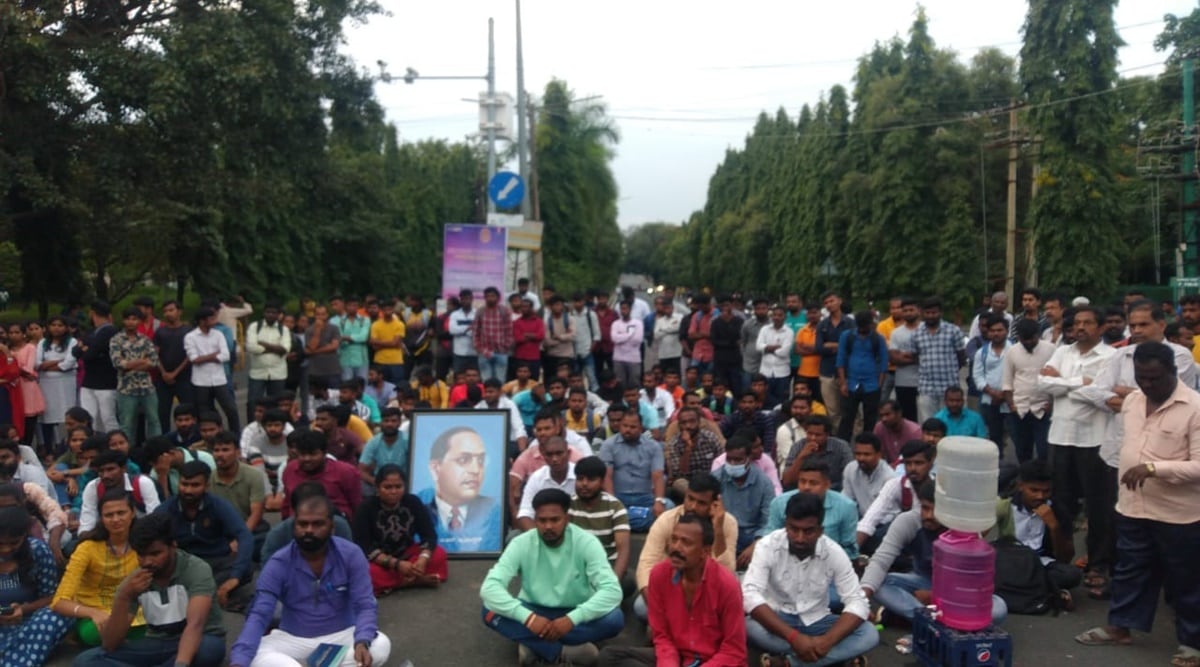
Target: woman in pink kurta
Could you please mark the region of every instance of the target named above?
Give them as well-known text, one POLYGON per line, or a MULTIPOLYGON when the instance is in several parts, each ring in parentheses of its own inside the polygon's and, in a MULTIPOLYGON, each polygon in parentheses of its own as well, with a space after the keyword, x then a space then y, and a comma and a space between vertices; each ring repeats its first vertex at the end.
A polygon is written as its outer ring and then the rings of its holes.
MULTIPOLYGON (((17 425, 22 432, 22 440, 27 444, 31 444, 36 430, 37 417, 45 411, 45 401, 37 380, 38 376, 36 368, 36 347, 27 342, 24 327, 19 324, 13 324, 8 327, 9 350, 20 366, 20 390, 22 397, 24 417, 24 425, 17 425)), ((15 414, 12 419, 18 419, 15 414)))

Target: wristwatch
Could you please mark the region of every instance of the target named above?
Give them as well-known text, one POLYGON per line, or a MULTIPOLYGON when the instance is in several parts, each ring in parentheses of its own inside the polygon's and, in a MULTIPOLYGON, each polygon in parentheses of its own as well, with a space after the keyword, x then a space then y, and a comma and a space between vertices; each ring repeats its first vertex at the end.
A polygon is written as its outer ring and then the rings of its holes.
POLYGON ((1153 462, 1147 462, 1143 464, 1151 476, 1156 476, 1156 471, 1155 466, 1153 462))
POLYGON ((661 503, 665 505, 666 505, 667 501, 667 498, 663 497, 659 497, 655 498, 655 503, 661 503))

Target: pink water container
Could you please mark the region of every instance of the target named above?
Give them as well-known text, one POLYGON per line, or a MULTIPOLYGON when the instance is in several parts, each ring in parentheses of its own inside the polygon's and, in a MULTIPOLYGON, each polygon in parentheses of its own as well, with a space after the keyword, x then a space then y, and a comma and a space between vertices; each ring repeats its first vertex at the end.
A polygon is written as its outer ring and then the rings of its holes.
POLYGON ((995 553, 993 547, 976 534, 947 530, 933 544, 932 599, 942 615, 940 621, 950 628, 966 631, 982 630, 991 624, 992 600, 994 585, 995 553))

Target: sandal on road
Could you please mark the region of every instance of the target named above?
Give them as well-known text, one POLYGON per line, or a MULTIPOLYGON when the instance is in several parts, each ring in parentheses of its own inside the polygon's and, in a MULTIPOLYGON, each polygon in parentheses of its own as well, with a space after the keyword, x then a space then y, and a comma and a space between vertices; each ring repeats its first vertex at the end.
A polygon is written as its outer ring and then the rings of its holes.
POLYGON ((1180 645, 1177 653, 1173 655, 1170 663, 1171 667, 1200 667, 1200 650, 1180 645))
MULTIPOLYGON (((1101 626, 1097 626, 1082 633, 1075 636, 1075 641, 1083 645, 1090 646, 1129 646, 1132 642, 1132 636, 1119 636, 1109 633, 1107 629, 1101 626)), ((1194 667, 1200 667, 1199 664, 1194 667)))

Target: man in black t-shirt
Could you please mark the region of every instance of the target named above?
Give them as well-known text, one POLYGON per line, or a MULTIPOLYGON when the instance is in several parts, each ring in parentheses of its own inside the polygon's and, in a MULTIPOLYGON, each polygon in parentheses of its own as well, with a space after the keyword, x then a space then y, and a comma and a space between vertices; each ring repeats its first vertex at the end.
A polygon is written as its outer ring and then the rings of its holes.
POLYGON ((155 386, 158 397, 158 404, 160 423, 164 425, 172 423, 172 408, 175 401, 189 404, 193 402, 190 366, 184 346, 184 338, 192 328, 181 321, 181 309, 176 301, 167 301, 162 305, 163 320, 153 336, 153 341, 157 349, 160 363, 159 372, 155 378, 155 386))

